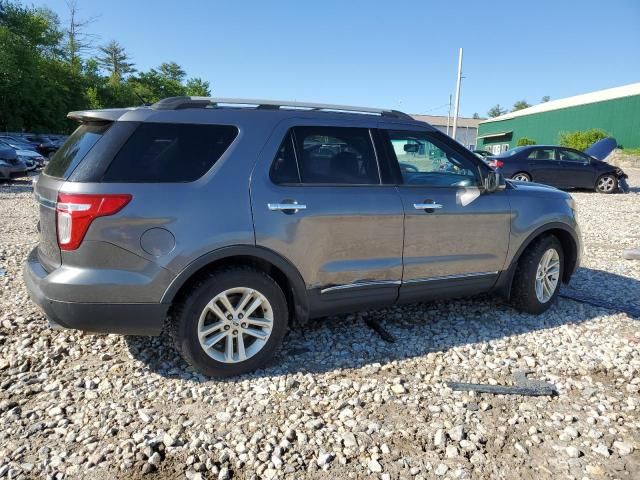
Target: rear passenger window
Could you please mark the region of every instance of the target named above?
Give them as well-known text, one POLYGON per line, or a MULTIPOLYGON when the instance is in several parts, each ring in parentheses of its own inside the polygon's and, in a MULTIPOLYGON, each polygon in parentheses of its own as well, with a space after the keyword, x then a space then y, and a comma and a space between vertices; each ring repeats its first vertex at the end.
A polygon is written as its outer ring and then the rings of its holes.
POLYGON ((195 181, 206 173, 224 153, 239 133, 236 127, 223 125, 207 125, 152 123, 141 123, 112 161, 103 177, 103 182, 142 183, 155 183, 188 182, 195 181))
POLYGON ((293 128, 298 165, 302 183, 309 184, 379 184, 380 180, 376 156, 368 129, 362 128, 322 127, 313 126, 293 128))

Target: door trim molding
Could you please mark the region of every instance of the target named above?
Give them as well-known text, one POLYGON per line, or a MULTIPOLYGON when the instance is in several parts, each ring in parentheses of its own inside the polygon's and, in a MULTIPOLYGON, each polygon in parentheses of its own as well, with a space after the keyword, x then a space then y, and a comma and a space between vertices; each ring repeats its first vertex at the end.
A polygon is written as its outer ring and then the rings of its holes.
POLYGON ((405 280, 402 281, 402 285, 431 282, 434 281, 447 280, 469 278, 485 276, 491 276, 496 275, 500 272, 496 271, 491 271, 489 272, 479 272, 460 274, 449 275, 420 278, 405 280))
POLYGON ((376 280, 374 281, 359 281, 347 284, 336 285, 324 288, 320 290, 320 293, 323 294, 341 290, 356 288, 362 288, 373 287, 401 285, 403 283, 399 280, 376 280))

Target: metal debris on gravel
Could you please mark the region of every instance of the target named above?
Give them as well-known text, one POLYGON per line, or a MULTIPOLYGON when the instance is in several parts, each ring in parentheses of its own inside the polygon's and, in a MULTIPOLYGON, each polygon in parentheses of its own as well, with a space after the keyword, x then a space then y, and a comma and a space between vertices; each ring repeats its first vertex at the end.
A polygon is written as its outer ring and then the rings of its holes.
POLYGON ((29 301, 21 279, 22 262, 37 240, 37 211, 28 180, 0 186, 0 264, 8 273, 0 279, 0 478, 94 479, 131 478, 243 479, 356 478, 398 479, 471 478, 640 478, 640 322, 624 312, 622 306, 640 308, 640 263, 623 260, 620 250, 640 246, 640 170, 629 169, 630 195, 606 195, 574 191, 585 247, 581 268, 566 291, 618 305, 617 311, 563 298, 543 316, 522 315, 496 299, 488 297, 408 305, 317 320, 290 331, 274 364, 252 374, 221 381, 204 378, 183 363, 165 338, 103 336, 49 329, 42 313, 29 301), (559 396, 484 395, 447 388, 446 380, 494 385, 505 384, 516 370, 529 370, 534 378, 555 384, 559 396), (369 318, 377 318, 396 342, 385 342, 366 325, 369 318))

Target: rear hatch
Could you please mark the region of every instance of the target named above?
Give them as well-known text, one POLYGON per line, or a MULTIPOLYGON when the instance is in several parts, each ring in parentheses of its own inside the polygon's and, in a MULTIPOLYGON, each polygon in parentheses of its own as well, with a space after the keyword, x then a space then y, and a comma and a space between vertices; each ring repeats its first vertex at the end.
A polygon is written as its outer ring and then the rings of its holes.
POLYGON ((61 252, 57 241, 56 206, 59 191, 64 183, 103 136, 112 123, 104 122, 99 124, 83 124, 75 131, 57 152, 38 179, 34 189, 34 194, 40 210, 38 255, 41 263, 47 271, 51 271, 61 265, 61 252))

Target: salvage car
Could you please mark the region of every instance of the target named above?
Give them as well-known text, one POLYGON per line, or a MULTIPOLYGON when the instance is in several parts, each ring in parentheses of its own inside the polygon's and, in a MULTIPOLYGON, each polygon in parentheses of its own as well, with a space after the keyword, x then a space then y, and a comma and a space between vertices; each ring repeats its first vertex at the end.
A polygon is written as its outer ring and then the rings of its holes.
POLYGON ((0 146, 0 179, 5 180, 25 176, 27 173, 28 167, 21 161, 17 159, 16 151, 10 147, 0 146))
POLYGON ((9 148, 13 148, 16 152, 16 158, 26 164, 30 171, 38 167, 44 166, 45 161, 44 157, 37 152, 33 150, 27 149, 21 149, 18 144, 5 142, 7 141, 0 140, 0 147, 9 148))
POLYGON ((627 176, 620 168, 609 164, 603 161, 617 146, 612 139, 603 139, 584 152, 566 147, 547 145, 536 145, 516 147, 498 155, 486 158, 488 165, 498 170, 508 178, 522 182, 535 182, 553 186, 564 189, 576 188, 591 189, 599 193, 610 194, 619 191, 628 191, 627 176))
POLYGON ((81 123, 40 175, 33 189, 40 210, 40 240, 25 262, 24 279, 31 298, 45 311, 52 327, 136 335, 158 335, 165 327, 182 357, 201 372, 216 376, 235 375, 263 367, 275 355, 291 322, 339 313, 405 303, 492 292, 509 299, 519 311, 538 315, 552 306, 563 282, 568 283, 580 262, 582 248, 574 201, 569 194, 548 186, 507 181, 465 147, 433 127, 395 110, 263 100, 173 97, 146 107, 71 112, 68 117, 81 123))

